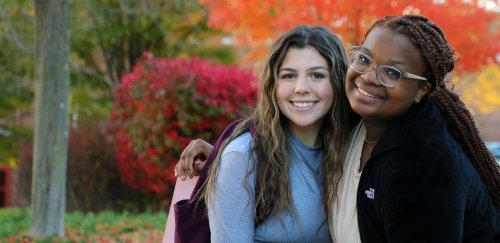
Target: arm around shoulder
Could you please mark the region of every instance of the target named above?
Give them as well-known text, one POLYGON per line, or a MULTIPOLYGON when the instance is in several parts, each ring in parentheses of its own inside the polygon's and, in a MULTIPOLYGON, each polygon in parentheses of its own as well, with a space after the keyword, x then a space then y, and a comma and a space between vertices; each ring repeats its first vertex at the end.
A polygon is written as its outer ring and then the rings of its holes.
POLYGON ((208 206, 208 212, 212 241, 215 242, 254 242, 254 232, 255 228, 254 211, 255 203, 253 189, 254 174, 251 174, 247 177, 251 162, 252 162, 246 146, 238 143, 244 141, 239 137, 231 142, 224 150, 221 158, 220 167, 217 176, 213 200, 208 206))

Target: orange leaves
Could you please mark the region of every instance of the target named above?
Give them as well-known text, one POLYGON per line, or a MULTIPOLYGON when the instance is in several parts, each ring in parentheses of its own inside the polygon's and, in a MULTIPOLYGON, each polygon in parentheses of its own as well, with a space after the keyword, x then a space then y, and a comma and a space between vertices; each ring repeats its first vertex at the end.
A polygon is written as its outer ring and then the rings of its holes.
POLYGON ((449 0, 441 5, 424 5, 425 0, 420 0, 423 6, 421 12, 435 22, 444 30, 449 41, 459 55, 458 72, 465 71, 478 71, 483 67, 490 64, 495 63, 495 55, 500 52, 500 32, 498 28, 494 28, 495 25, 499 25, 498 13, 491 12, 479 7, 473 0, 468 3, 460 0, 449 0))
POLYGON ((237 1, 231 0, 201 0, 210 10, 210 25, 224 30, 235 37, 239 47, 243 47, 248 51, 242 54, 245 62, 256 61, 263 59, 267 50, 272 42, 281 34, 293 26, 300 24, 325 25, 341 36, 346 46, 361 43, 368 28, 377 19, 386 15, 415 14, 424 14, 444 29, 450 42, 461 57, 458 66, 459 71, 476 71, 482 66, 494 63, 496 53, 500 52, 500 34, 498 30, 498 14, 479 7, 480 1, 445 0, 447 1, 425 0, 400 1, 388 0, 371 1, 367 0, 260 0, 237 1), (497 28, 492 24, 496 21, 497 28))

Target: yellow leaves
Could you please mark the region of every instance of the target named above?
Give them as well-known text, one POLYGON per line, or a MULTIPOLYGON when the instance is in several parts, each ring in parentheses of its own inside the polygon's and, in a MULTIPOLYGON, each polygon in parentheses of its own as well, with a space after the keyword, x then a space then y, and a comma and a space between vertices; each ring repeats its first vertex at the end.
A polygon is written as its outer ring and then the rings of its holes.
POLYGON ((462 94, 462 98, 468 107, 472 108, 476 112, 486 114, 491 113, 496 111, 500 111, 500 69, 499 65, 495 64, 491 64, 482 69, 477 75, 473 81, 465 85, 461 88, 463 92, 462 94))
POLYGON ((14 158, 10 158, 7 160, 7 164, 10 168, 14 169, 17 169, 18 165, 18 161, 14 158))

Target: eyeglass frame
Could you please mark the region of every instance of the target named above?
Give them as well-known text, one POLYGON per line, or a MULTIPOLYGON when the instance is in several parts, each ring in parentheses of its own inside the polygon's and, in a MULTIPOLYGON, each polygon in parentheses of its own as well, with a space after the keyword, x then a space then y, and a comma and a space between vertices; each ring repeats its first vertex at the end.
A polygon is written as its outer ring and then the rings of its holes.
POLYGON ((425 81, 427 81, 427 78, 408 72, 392 66, 386 65, 376 65, 374 59, 373 61, 372 57, 365 53, 360 50, 362 46, 352 46, 349 50, 350 52, 349 67, 355 71, 360 74, 366 74, 374 68, 377 79, 383 86, 392 88, 397 86, 403 78, 407 78, 425 81), (378 71, 380 66, 388 67, 392 69, 396 70, 401 73, 401 76, 399 80, 392 86, 390 86, 386 84, 381 80, 379 76, 378 71), (361 72, 352 67, 353 63, 352 61, 352 57, 354 52, 358 52, 362 54, 366 57, 367 57, 370 62, 370 66, 369 67, 365 72, 361 72))

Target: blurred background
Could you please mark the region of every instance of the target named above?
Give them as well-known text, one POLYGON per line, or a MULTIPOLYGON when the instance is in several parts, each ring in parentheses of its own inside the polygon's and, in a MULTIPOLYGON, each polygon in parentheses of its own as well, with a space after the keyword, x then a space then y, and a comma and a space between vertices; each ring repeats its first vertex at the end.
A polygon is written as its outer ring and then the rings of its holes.
MULTIPOLYGON (((456 90, 474 115, 482 135, 493 153, 500 159, 500 3, 495 0, 425 0, 402 1, 386 0, 373 1, 365 0, 155 0, 88 0, 69 2, 70 29, 57 31, 70 33, 69 131, 66 189, 66 218, 65 235, 67 241, 130 242, 156 242, 161 240, 175 180, 173 169, 181 151, 193 137, 213 142, 229 122, 247 113, 253 104, 258 80, 269 48, 279 35, 298 24, 322 24, 339 35, 347 47, 360 44, 368 27, 378 18, 387 15, 424 14, 444 29, 459 58, 458 64, 450 77, 456 90)), ((0 241, 34 240, 29 237, 31 187, 35 114, 35 1, 19 0, 0 0, 0 223, 0 241)))

